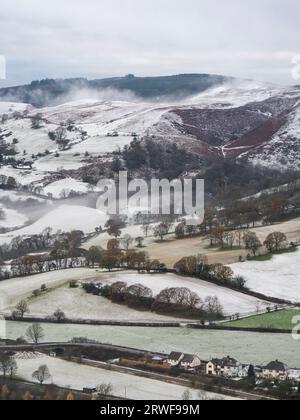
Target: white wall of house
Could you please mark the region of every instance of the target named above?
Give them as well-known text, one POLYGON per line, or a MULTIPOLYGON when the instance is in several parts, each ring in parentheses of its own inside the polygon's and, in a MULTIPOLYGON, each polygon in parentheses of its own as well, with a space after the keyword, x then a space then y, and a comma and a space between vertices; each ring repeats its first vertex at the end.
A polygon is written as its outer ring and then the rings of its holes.
POLYGON ((201 360, 197 357, 195 357, 192 362, 193 363, 189 363, 181 362, 181 366, 186 369, 191 368, 195 368, 201 366, 201 360))

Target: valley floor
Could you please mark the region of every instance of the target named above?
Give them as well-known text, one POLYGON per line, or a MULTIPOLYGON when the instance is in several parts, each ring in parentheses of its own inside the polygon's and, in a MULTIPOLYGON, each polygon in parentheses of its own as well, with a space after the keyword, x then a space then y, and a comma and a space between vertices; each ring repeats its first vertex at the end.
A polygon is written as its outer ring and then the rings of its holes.
MULTIPOLYGON (((95 326, 43 324, 43 328, 45 332, 44 342, 66 342, 76 337, 86 337, 91 340, 95 340, 101 343, 117 345, 154 352, 169 354, 173 351, 196 354, 203 360, 208 360, 215 357, 220 358, 229 355, 244 363, 250 363, 260 365, 265 365, 273 360, 280 360, 286 363, 291 367, 300 367, 300 341, 294 340, 291 334, 273 334, 220 331, 206 331, 188 328, 159 328, 95 326)), ((21 322, 10 322, 6 323, 6 336, 10 339, 16 339, 24 335, 30 324, 21 322)))

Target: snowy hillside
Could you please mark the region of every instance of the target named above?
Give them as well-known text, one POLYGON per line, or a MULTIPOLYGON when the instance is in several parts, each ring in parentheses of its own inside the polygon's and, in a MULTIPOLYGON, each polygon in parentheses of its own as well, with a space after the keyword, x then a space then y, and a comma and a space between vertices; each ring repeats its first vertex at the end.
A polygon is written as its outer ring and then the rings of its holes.
MULTIPOLYGON (((22 164, 0 164, 0 177, 6 188, 8 183, 15 182, 17 187, 33 193, 36 200, 42 200, 46 206, 47 197, 54 200, 91 192, 91 187, 83 175, 88 165, 104 165, 112 159, 112 153, 130 144, 135 136, 141 139, 150 134, 156 142, 173 142, 197 155, 209 155, 248 159, 253 163, 281 169, 299 168, 300 136, 300 92, 296 89, 281 89, 275 86, 251 81, 231 80, 184 99, 161 102, 151 102, 132 98, 118 100, 82 99, 55 106, 36 109, 30 105, 5 102, 0 104, 0 113, 7 113, 0 125, 0 141, 5 142, 14 152, 13 158, 22 164), (38 113, 40 120, 37 128, 33 123, 38 113)), ((105 224, 107 216, 95 210, 81 205, 52 207, 45 209, 32 220, 30 215, 20 209, 20 195, 16 198, 18 208, 14 208, 10 199, 9 207, 0 194, 0 204, 5 210, 5 217, 0 224, 3 229, 12 231, 1 235, 0 242, 8 242, 16 235, 31 235, 39 233, 48 226, 66 231, 77 228, 90 233, 97 227, 105 224), (31 225, 24 227, 29 221, 31 225)))
POLYGON ((21 103, 7 102, 0 102, 0 115, 7 114, 15 112, 23 112, 27 109, 33 108, 31 106, 31 105, 21 103))
POLYGON ((51 227, 54 231, 61 230, 65 232, 73 230, 81 230, 87 233, 94 232, 95 228, 100 226, 104 226, 108 218, 107 215, 95 209, 81 206, 61 205, 56 209, 51 211, 36 222, 29 226, 14 232, 12 232, 8 235, 0 235, 0 243, 4 243, 7 242, 8 238, 15 234, 22 236, 34 235, 39 234, 48 227, 51 227))
POLYGON ((296 89, 282 89, 275 86, 257 82, 234 80, 211 88, 188 98, 162 102, 147 102, 133 97, 129 100, 115 100, 81 99, 56 106, 36 109, 25 104, 0 103, 0 111, 11 111, 0 126, 0 138, 10 145, 15 151, 15 159, 26 162, 32 161, 32 168, 24 167, 0 166, 0 175, 14 178, 18 184, 32 188, 38 188, 43 195, 53 194, 57 199, 62 190, 74 190, 81 194, 87 188, 80 182, 72 181, 75 188, 69 188, 69 174, 61 175, 62 170, 74 171, 93 163, 95 159, 110 160, 112 153, 131 143, 135 135, 141 138, 150 134, 156 141, 173 142, 200 156, 206 155, 223 156, 237 158, 243 157, 254 163, 282 169, 289 168, 299 168, 299 115, 300 92, 296 89), (32 121, 38 113, 41 119, 39 128, 33 128, 32 121), (57 187, 57 181, 61 182, 59 193, 57 187))

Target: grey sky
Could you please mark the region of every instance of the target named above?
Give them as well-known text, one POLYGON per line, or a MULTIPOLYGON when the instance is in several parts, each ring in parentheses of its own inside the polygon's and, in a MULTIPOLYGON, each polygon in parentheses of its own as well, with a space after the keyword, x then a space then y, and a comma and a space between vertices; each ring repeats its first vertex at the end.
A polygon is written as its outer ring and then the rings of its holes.
POLYGON ((140 75, 160 75, 193 72, 199 73, 206 72, 247 77, 287 84, 295 83, 291 76, 292 58, 295 54, 300 54, 299 30, 300 0, 111 0, 1 0, 0 19, 0 54, 5 55, 8 63, 6 81, 0 81, 0 86, 21 83, 45 77, 70 77, 81 76, 91 78, 122 75, 129 73, 140 75))

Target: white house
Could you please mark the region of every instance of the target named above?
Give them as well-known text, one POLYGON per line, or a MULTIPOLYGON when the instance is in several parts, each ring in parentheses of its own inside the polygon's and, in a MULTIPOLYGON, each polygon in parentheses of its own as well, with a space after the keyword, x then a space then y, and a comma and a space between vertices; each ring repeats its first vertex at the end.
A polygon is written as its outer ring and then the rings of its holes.
POLYGON ((278 360, 270 362, 266 367, 263 368, 263 377, 266 379, 272 379, 284 381, 287 380, 288 376, 288 372, 289 370, 288 366, 278 360))
POLYGON ((288 379, 291 380, 297 381, 300 382, 300 369, 289 369, 288 372, 288 379))
POLYGON ((229 356, 222 359, 214 359, 207 363, 206 368, 206 375, 228 377, 234 378, 232 377, 238 378, 238 377, 242 378, 248 376, 249 366, 244 365, 229 356))
POLYGON ((194 369, 200 366, 201 366, 201 361, 199 357, 194 355, 185 354, 183 358, 180 363, 181 367, 185 369, 194 369))

